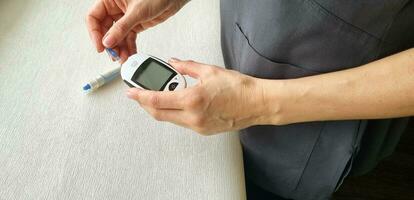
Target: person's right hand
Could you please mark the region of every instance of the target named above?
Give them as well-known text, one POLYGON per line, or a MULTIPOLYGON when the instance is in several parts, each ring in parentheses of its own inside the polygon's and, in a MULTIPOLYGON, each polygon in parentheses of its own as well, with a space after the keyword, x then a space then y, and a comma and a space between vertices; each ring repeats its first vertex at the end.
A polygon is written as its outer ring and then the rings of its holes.
POLYGON ((119 54, 121 58, 121 62, 123 62, 131 55, 136 53, 136 38, 138 33, 148 28, 156 25, 164 21, 177 12, 189 0, 98 0, 89 12, 86 19, 90 37, 98 52, 102 52, 106 48, 114 48, 119 54))

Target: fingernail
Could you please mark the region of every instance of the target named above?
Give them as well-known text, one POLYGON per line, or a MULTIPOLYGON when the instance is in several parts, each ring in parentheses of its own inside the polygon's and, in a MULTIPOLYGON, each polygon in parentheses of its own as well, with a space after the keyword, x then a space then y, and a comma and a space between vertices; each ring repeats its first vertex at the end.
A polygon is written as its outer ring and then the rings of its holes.
POLYGON ((181 61, 177 58, 172 57, 172 58, 169 59, 169 62, 174 63, 174 62, 178 62, 181 61))
POLYGON ((111 35, 106 36, 103 40, 103 43, 105 47, 110 47, 114 46, 116 42, 115 38, 111 35))

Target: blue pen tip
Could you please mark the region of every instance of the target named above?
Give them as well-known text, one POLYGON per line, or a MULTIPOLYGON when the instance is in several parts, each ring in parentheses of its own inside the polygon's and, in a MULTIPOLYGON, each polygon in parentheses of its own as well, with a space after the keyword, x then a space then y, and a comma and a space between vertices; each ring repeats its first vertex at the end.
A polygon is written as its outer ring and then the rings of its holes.
POLYGON ((109 48, 107 48, 107 51, 114 57, 118 56, 117 55, 117 54, 113 49, 109 48))
POLYGON ((116 51, 111 48, 106 48, 106 50, 110 57, 114 58, 112 59, 118 60, 121 58, 119 56, 116 52, 116 51))
POLYGON ((91 85, 89 84, 85 84, 87 85, 83 86, 83 90, 86 91, 91 89, 91 85))

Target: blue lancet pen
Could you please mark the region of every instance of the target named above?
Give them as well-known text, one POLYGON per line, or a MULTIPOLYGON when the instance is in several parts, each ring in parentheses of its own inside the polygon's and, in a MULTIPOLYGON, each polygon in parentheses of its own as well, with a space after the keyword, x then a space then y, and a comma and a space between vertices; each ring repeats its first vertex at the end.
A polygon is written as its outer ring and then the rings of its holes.
MULTIPOLYGON (((102 86, 110 82, 120 75, 121 66, 119 66, 104 73, 98 74, 100 75, 91 80, 83 86, 83 90, 85 93, 89 93, 95 91, 102 86)), ((120 59, 119 55, 112 49, 108 48, 107 47, 106 51, 110 57, 114 59, 115 61, 119 61, 120 59)))

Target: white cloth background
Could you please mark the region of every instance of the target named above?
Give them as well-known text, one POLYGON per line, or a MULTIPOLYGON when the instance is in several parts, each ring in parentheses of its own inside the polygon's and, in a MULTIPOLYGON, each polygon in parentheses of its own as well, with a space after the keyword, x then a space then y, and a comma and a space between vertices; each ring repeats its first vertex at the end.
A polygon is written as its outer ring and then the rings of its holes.
MULTIPOLYGON (((81 87, 85 81, 114 66, 105 54, 97 54, 89 41, 84 18, 93 1, 71 0, 0 0, 0 199, 187 199, 245 199, 245 191, 241 150, 237 134, 226 134, 210 137, 200 136, 193 132, 170 124, 155 121, 134 102, 127 99, 125 93, 127 86, 119 79, 90 95, 82 94, 81 87)), ((139 50, 167 59, 173 57, 198 61, 223 66, 220 47, 219 14, 219 0, 194 0, 187 5, 175 16, 167 22, 140 35, 138 41, 139 50)))

